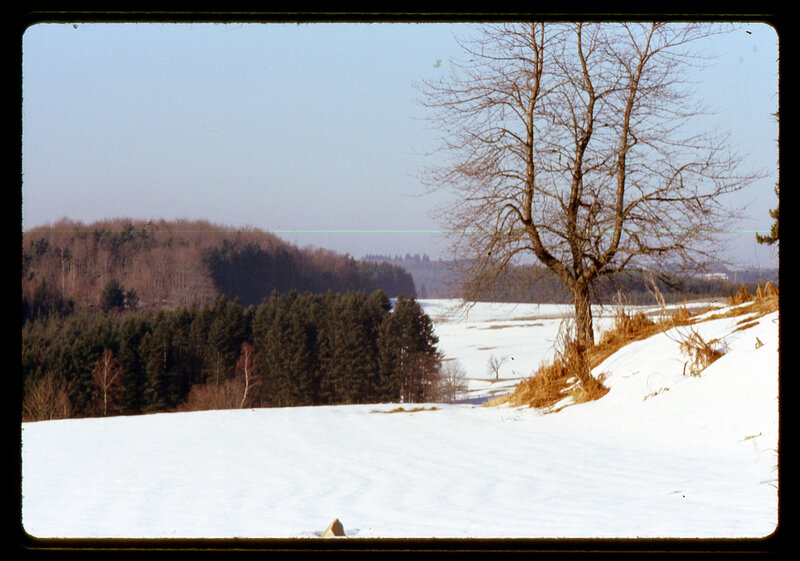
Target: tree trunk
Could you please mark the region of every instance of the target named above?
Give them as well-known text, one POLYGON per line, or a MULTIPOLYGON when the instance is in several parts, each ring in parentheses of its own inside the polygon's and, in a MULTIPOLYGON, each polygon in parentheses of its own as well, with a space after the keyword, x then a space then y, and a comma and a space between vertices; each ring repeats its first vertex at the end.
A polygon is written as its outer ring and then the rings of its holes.
POLYGON ((584 284, 579 284, 572 288, 572 293, 574 302, 576 329, 576 338, 583 350, 588 350, 594 346, 594 338, 591 302, 590 288, 588 283, 584 284))
POLYGON ((575 325, 576 331, 574 345, 575 357, 571 352, 569 357, 574 372, 584 387, 588 388, 591 384, 591 369, 588 358, 588 352, 594 345, 593 323, 592 319, 590 285, 586 284, 577 284, 572 290, 575 312, 575 325))

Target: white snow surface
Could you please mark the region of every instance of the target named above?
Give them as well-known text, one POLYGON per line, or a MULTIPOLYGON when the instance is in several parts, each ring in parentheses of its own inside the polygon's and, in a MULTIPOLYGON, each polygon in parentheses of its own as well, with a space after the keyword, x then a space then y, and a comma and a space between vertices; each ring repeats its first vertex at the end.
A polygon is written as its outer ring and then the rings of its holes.
MULTIPOLYGON (((706 321, 694 327, 706 341, 716 339, 726 353, 697 376, 686 376, 679 341, 688 328, 677 329, 625 346, 594 370, 611 390, 598 401, 570 405, 552 414, 523 407, 458 404, 383 404, 214 411, 46 421, 22 424, 22 521, 25 532, 36 538, 316 538, 335 517, 341 521, 347 538, 761 538, 773 533, 778 522, 778 311, 741 330, 743 316, 706 321), (390 412, 401 405, 406 412, 390 412)), ((466 313, 451 313, 452 300, 420 302, 432 318, 445 356, 462 362, 469 379, 469 398, 507 389, 551 357, 556 331, 570 307, 549 305, 478 304, 466 313), (491 382, 486 365, 491 354, 505 359, 498 380, 491 382)), ((598 311, 597 328, 607 325, 609 309, 598 311)))

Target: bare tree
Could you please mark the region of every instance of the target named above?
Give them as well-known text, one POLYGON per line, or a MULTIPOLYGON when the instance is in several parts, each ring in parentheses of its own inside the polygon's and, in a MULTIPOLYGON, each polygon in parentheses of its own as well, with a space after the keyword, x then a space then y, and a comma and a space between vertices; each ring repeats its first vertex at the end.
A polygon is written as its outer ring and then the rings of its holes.
POLYGON ((487 365, 490 374, 494 374, 495 380, 499 379, 499 374, 500 368, 505 361, 506 361, 507 357, 496 358, 494 354, 492 354, 489 359, 487 365))
POLYGON ((258 401, 258 390, 260 387, 260 378, 257 373, 258 369, 257 356, 254 347, 249 342, 245 341, 242 345, 239 357, 237 361, 236 368, 237 377, 240 377, 243 381, 243 385, 242 398, 239 404, 240 408, 250 407, 255 405, 258 401))
POLYGON ((95 395, 102 403, 101 410, 104 417, 117 406, 117 401, 123 390, 122 383, 122 370, 117 362, 111 349, 105 349, 102 355, 98 358, 93 371, 93 378, 95 395))
POLYGON ((594 23, 499 24, 483 27, 481 37, 464 45, 470 59, 452 77, 422 83, 423 104, 434 111, 432 120, 441 128, 446 164, 430 169, 425 179, 432 188, 450 191, 456 196, 441 209, 441 219, 452 234, 454 256, 460 264, 464 300, 474 301, 502 280, 509 266, 534 258, 558 276, 573 296, 578 343, 585 349, 594 344, 591 304, 592 288, 602 276, 633 270, 654 270, 665 276, 667 267, 700 268, 715 259, 720 245, 708 243, 737 215, 719 197, 745 187, 757 175, 737 173, 737 159, 726 150, 726 139, 691 130, 701 113, 683 89, 687 67, 698 60, 689 50, 697 41, 723 30, 718 27, 691 23, 594 23))

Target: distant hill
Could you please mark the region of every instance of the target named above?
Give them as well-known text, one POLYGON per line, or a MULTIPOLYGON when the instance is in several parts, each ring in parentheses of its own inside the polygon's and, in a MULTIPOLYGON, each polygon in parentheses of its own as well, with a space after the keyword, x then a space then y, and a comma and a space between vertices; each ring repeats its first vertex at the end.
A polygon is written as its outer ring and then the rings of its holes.
MULTIPOLYGON (((713 268, 712 272, 681 277, 675 287, 662 282, 658 283, 659 290, 667 302, 726 297, 736 292, 742 284, 752 287, 769 282, 778 287, 779 280, 778 269, 758 268, 730 269, 721 266, 713 268)), ((507 273, 503 283, 484 295, 483 301, 533 303, 571 303, 571 296, 558 278, 543 267, 532 265, 512 267, 507 273)), ((413 278, 419 298, 458 298, 462 295, 457 280, 456 264, 453 260, 432 259, 426 255, 384 255, 375 254, 365 256, 362 260, 377 263, 384 263, 401 267, 410 273, 413 278)), ((596 299, 602 302, 612 302, 622 291, 630 304, 654 304, 655 299, 642 275, 627 273, 604 278, 597 286, 596 299)))
POLYGON ((298 248, 271 233, 254 229, 236 229, 201 221, 145 221, 120 218, 87 224, 66 219, 52 225, 32 229, 22 234, 22 285, 23 305, 32 314, 49 310, 67 310, 75 306, 97 306, 103 303, 103 292, 111 287, 117 290, 135 307, 173 309, 180 306, 210 302, 219 295, 239 299, 243 305, 257 304, 273 291, 284 292, 291 290, 314 293, 383 290, 390 298, 398 295, 417 296, 411 275, 398 266, 384 263, 368 263, 325 249, 298 248))
POLYGON ((431 259, 428 255, 410 254, 403 256, 397 255, 393 256, 372 254, 364 256, 361 261, 376 263, 384 263, 400 267, 411 274, 419 298, 456 298, 460 295, 460 291, 455 281, 455 275, 452 261, 439 259, 431 259))

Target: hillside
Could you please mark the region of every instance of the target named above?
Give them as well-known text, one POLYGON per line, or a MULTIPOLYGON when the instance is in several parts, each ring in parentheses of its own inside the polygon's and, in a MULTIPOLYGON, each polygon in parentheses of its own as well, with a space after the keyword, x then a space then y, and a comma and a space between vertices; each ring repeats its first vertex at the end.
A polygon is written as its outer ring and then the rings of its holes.
MULTIPOLYGON (((697 375, 687 375, 680 342, 690 331, 681 326, 625 345, 593 369, 610 391, 598 401, 568 405, 552 413, 525 406, 484 407, 435 403, 399 406, 395 404, 252 409, 22 423, 22 520, 24 529, 36 538, 289 538, 280 546, 306 548, 335 517, 341 521, 350 547, 368 547, 372 538, 485 538, 501 549, 513 538, 650 538, 753 539, 745 542, 712 542, 715 550, 770 547, 760 540, 778 528, 778 442, 779 311, 717 306, 691 325, 705 341, 716 341, 725 353, 697 375)), ((550 357, 563 310, 556 306, 478 304, 466 314, 453 312, 447 302, 427 301, 422 304, 430 312, 445 355, 464 362, 470 383, 493 385, 480 381, 489 347, 534 365, 550 357)), ((598 325, 607 328, 613 323, 613 310, 598 310, 598 325)), ((678 541, 677 548, 704 547, 706 541, 678 541)), ((379 547, 398 547, 397 543, 381 541, 379 547)))
POLYGON ((318 248, 298 248, 270 233, 254 229, 233 229, 202 221, 138 221, 122 218, 89 224, 65 220, 49 226, 32 229, 23 233, 22 248, 22 285, 23 305, 32 317, 52 311, 66 312, 74 308, 104 305, 103 292, 112 285, 127 297, 126 306, 154 309, 166 309, 212 302, 219 294, 231 299, 238 298, 245 305, 257 304, 274 290, 281 293, 294 289, 313 293, 382 290, 392 297, 402 294, 414 297, 415 291, 411 276, 399 267, 382 263, 362 263, 349 256, 318 248))

